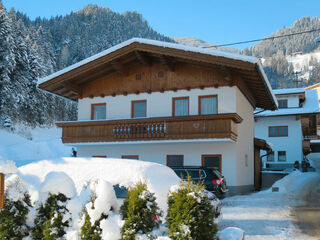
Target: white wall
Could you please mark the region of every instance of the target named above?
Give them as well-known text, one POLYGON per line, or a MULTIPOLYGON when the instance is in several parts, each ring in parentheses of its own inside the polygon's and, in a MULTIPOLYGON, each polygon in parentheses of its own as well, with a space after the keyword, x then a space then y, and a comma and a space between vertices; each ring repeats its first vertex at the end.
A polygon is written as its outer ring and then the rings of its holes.
POLYGON ((131 100, 147 100, 147 117, 163 117, 172 116, 172 97, 180 97, 189 96, 189 101, 190 115, 198 115, 198 96, 218 94, 218 113, 236 113, 236 107, 235 103, 236 99, 236 86, 232 87, 208 88, 202 89, 193 89, 189 91, 185 90, 173 91, 167 91, 163 93, 155 92, 150 94, 144 93, 138 95, 136 94, 130 94, 126 96, 121 95, 113 97, 111 96, 79 99, 78 106, 78 120, 90 120, 91 116, 91 104, 96 103, 106 103, 106 119, 127 119, 131 118, 131 100))
POLYGON ((237 175, 237 166, 235 163, 237 157, 236 154, 236 144, 233 142, 225 142, 203 143, 196 142, 192 143, 160 143, 154 144, 150 143, 146 144, 128 144, 108 145, 100 145, 78 146, 78 157, 90 157, 94 155, 105 155, 109 158, 121 158, 122 155, 139 155, 139 160, 150 161, 166 165, 166 155, 184 155, 184 165, 201 166, 201 155, 218 154, 222 154, 222 173, 226 178, 228 186, 238 186, 236 177, 237 175))
MULTIPOLYGON (((292 163, 296 161, 301 161, 303 156, 302 149, 302 143, 303 137, 301 127, 301 120, 296 120, 296 116, 279 116, 277 117, 271 117, 257 118, 257 121, 255 123, 255 136, 259 138, 264 139, 270 144, 272 145, 272 148, 275 152, 275 164, 277 161, 278 155, 277 151, 286 151, 287 162, 292 163), (288 126, 288 137, 269 137, 269 126, 288 126)), ((265 158, 262 160, 266 160, 265 158)))
POLYGON ((237 88, 237 100, 236 102, 237 112, 243 119, 242 123, 238 124, 238 137, 236 147, 237 163, 236 161, 238 171, 237 172, 237 183, 240 185, 254 185, 254 123, 253 108, 242 93, 237 88))
POLYGON ((288 103, 288 108, 295 108, 299 107, 299 96, 283 96, 283 97, 279 95, 275 96, 277 97, 277 100, 282 100, 287 99, 288 103))

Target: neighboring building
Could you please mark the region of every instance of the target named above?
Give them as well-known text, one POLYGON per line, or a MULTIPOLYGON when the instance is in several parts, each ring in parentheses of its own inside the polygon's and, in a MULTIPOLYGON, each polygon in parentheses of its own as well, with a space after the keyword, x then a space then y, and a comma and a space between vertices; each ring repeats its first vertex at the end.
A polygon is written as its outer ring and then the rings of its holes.
POLYGON ((231 191, 236 190, 243 191, 252 189, 254 181, 254 119, 253 112, 256 107, 272 110, 276 109, 276 101, 260 62, 257 58, 230 53, 144 39, 132 39, 51 75, 39 81, 39 88, 78 101, 78 121, 56 123, 63 130, 62 141, 66 144, 77 147, 78 156, 91 157, 129 158, 156 162, 170 166, 191 165, 201 165, 219 168, 226 178, 231 191))
POLYGON ((288 168, 292 168, 295 161, 301 162, 303 159, 303 141, 307 139, 317 139, 318 137, 317 133, 318 117, 320 111, 318 93, 315 89, 311 90, 300 88, 294 88, 290 89, 284 89, 274 90, 274 93, 277 97, 279 110, 273 111, 266 111, 256 110, 255 115, 255 137, 263 139, 272 146, 273 152, 262 159, 266 164, 266 166, 275 169, 288 168))

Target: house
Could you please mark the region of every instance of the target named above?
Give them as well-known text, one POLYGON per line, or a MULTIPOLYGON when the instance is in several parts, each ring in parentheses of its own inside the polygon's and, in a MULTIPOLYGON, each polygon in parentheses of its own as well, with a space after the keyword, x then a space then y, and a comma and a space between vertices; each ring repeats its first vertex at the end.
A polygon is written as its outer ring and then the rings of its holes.
POLYGON ((78 121, 70 122, 58 122, 57 126, 62 128, 62 143, 77 147, 78 156, 86 156, 122 158, 131 158, 152 161, 170 166, 193 165, 200 165, 219 168, 227 179, 230 191, 244 191, 252 189, 254 181, 254 119, 253 110, 257 107, 274 111, 277 107, 276 100, 258 58, 229 53, 151 40, 134 38, 109 49, 44 78, 39 80, 38 84, 41 89, 74 100, 78 102, 78 121))
POLYGON ((319 98, 317 89, 305 88, 293 88, 289 89, 278 89, 273 91, 278 101, 278 105, 279 109, 275 111, 266 111, 256 110, 255 115, 255 137, 264 139, 272 146, 273 152, 264 158, 263 159, 268 169, 280 170, 293 167, 293 165, 296 161, 300 162, 304 159, 303 149, 304 141, 314 140, 318 138, 317 128, 320 124, 319 119, 319 115, 320 111, 319 106, 319 98))

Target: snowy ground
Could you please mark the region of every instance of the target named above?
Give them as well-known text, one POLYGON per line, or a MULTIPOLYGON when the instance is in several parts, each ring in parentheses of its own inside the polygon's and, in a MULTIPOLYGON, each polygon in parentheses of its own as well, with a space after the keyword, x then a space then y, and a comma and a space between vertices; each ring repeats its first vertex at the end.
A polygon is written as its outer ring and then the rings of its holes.
POLYGON ((63 157, 69 157, 72 153, 72 149, 62 144, 61 139, 61 129, 55 128, 38 128, 32 129, 21 126, 15 126, 15 133, 0 129, 0 159, 2 158, 8 160, 14 160, 14 161, 18 167, 26 164, 32 162, 40 160, 47 159, 63 157))
POLYGON ((219 225, 219 229, 223 229, 226 227, 238 227, 244 230, 246 235, 246 239, 258 240, 270 240, 268 239, 279 240, 289 239, 296 240, 319 239, 319 234, 318 237, 307 230, 313 231, 315 229, 307 229, 311 226, 302 226, 304 229, 298 227, 297 221, 304 221, 303 216, 299 212, 297 218, 297 210, 304 206, 312 204, 319 212, 319 187, 320 179, 319 173, 302 173, 297 171, 291 174, 284 179, 277 182, 274 186, 279 187, 279 192, 272 192, 271 189, 250 195, 230 197, 223 200, 222 215, 219 225), (308 235, 304 233, 302 232, 308 232, 308 235))

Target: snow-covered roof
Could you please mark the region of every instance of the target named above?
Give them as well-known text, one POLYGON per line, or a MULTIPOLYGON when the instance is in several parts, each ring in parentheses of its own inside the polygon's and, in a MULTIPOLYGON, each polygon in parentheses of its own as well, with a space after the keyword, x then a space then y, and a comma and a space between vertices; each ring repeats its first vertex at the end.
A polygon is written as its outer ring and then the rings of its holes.
POLYGON ((273 90, 273 91, 275 95, 279 95, 294 94, 305 93, 305 89, 303 88, 288 88, 284 89, 277 89, 273 90))
POLYGON ((169 48, 199 53, 215 56, 228 58, 236 60, 239 60, 252 63, 257 63, 259 60, 255 57, 242 55, 240 54, 211 49, 182 45, 184 44, 179 44, 166 42, 154 40, 139 38, 133 38, 112 47, 106 50, 92 56, 72 65, 50 75, 45 77, 38 80, 38 85, 45 82, 50 80, 56 77, 72 70, 86 64, 111 53, 115 51, 131 44, 135 42, 140 43, 152 45, 167 48, 169 48))
POLYGON ((255 113, 256 111, 255 117, 266 117, 277 116, 290 115, 309 114, 316 113, 320 113, 320 109, 318 95, 317 90, 306 90, 302 88, 303 92, 299 91, 302 89, 297 89, 297 88, 290 91, 289 89, 285 89, 277 90, 274 91, 276 95, 281 94, 292 94, 301 93, 305 92, 305 100, 302 107, 282 108, 275 111, 271 111, 267 110, 267 111, 256 110, 255 113), (279 92, 281 93, 276 93, 279 92))

